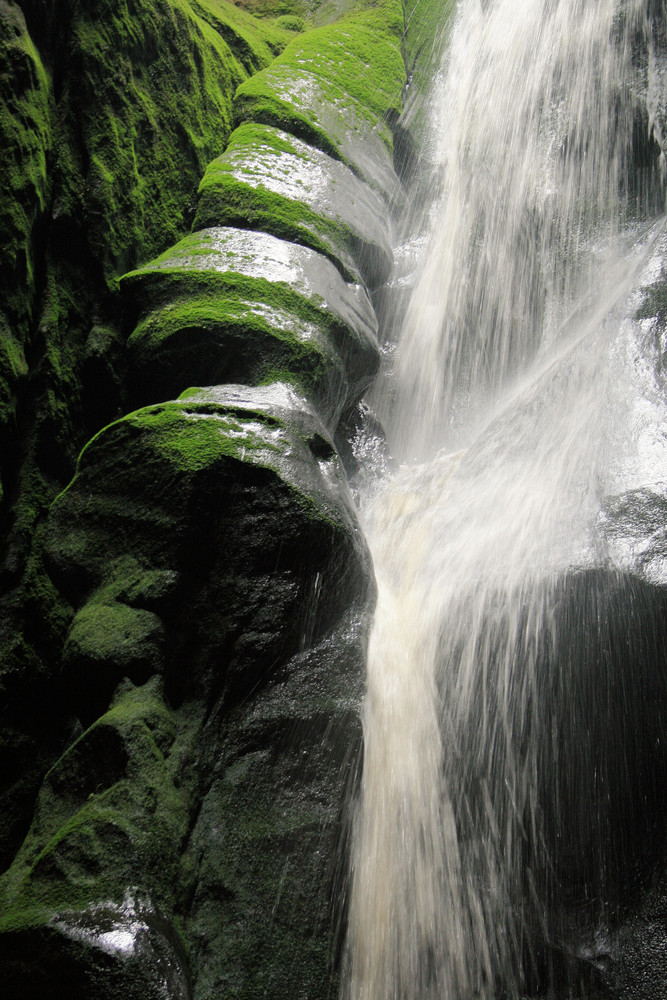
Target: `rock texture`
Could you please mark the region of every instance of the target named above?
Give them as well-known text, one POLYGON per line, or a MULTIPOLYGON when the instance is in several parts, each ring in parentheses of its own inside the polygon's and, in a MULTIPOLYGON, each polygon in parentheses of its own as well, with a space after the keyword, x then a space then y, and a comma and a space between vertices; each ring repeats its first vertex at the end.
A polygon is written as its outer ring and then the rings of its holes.
POLYGON ((6 865, 24 837, 41 777, 68 738, 67 709, 60 701, 57 682, 59 656, 71 611, 43 569, 42 536, 48 506, 72 476, 77 454, 90 435, 123 412, 125 359, 118 277, 184 234, 191 222, 198 183, 207 161, 222 151, 229 132, 234 87, 269 61, 295 36, 271 23, 260 22, 220 0, 139 2, 110 1, 101 13, 98 3, 25 0, 19 5, 5 0, 0 5, 0 265, 0 648, 0 754, 3 778, 0 794, 0 856, 6 865))
MULTIPOLYGON (((65 110, 80 80, 86 82, 76 147, 54 116, 57 139, 33 126, 35 163, 49 142, 73 162, 66 186, 39 169, 23 201, 39 202, 41 176, 55 217, 46 227, 53 242, 61 214, 81 243, 65 260, 69 284, 40 242, 34 241, 58 317, 65 287, 78 312, 58 328, 71 353, 72 395, 55 425, 58 435, 74 424, 77 434, 38 502, 54 499, 46 523, 40 505, 19 534, 14 513, 15 580, 4 601, 26 612, 26 558, 31 558, 44 640, 20 631, 4 674, 9 701, 5 734, 10 777, 4 850, 9 867, 0 880, 0 966, 9 996, 192 997, 330 996, 334 992, 339 928, 344 922, 345 792, 354 784, 361 739, 359 716, 365 644, 374 591, 370 561, 334 441, 341 419, 349 419, 379 364, 378 326, 369 294, 391 274, 389 207, 401 190, 392 166, 391 122, 398 112, 405 77, 400 48, 403 10, 395 0, 352 6, 337 22, 306 31, 300 7, 262 10, 285 17, 259 21, 219 0, 126 5, 118 0, 108 18, 76 5, 57 43, 39 32, 38 3, 10 11, 24 36, 32 99, 65 110), (80 453, 73 480, 66 487, 69 456, 83 430, 104 424, 80 453), (305 80, 314 68, 319 104, 301 87, 285 101, 285 81, 305 80), (261 103, 235 88, 272 66, 276 73, 260 79, 261 103), (202 180, 192 235, 183 233, 195 203, 192 175, 202 180), (48 40, 58 82, 40 68, 48 40), (290 111, 270 122, 259 104, 290 111), (76 282, 85 265, 98 283, 76 282), (36 732, 48 715, 52 730, 36 732)), ((38 281, 33 305, 24 306, 28 339, 46 295, 38 281)), ((44 207, 23 211, 26 234, 44 207)), ((14 352, 17 379, 29 364, 14 352)))

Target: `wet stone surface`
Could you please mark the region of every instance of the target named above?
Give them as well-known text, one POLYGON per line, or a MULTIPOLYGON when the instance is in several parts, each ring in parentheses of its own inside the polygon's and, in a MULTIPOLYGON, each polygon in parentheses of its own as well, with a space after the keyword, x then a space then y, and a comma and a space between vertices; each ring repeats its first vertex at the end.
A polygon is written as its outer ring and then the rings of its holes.
POLYGON ((377 322, 365 289, 359 284, 346 283, 330 260, 308 248, 262 233, 223 227, 207 229, 186 238, 165 254, 123 280, 140 313, 138 325, 128 341, 132 353, 135 406, 150 401, 176 395, 192 384, 250 383, 269 382, 288 374, 317 405, 324 420, 334 425, 343 408, 357 400, 378 368, 377 322))
POLYGON ((201 185, 195 228, 215 225, 241 225, 259 229, 303 243, 328 255, 349 279, 360 273, 367 285, 372 287, 387 281, 393 264, 385 205, 380 197, 345 165, 319 150, 272 126, 245 124, 233 133, 227 151, 209 165, 201 185))
POLYGON ((319 148, 345 163, 363 180, 389 201, 396 196, 399 183, 392 164, 390 128, 382 119, 369 120, 368 111, 337 85, 322 79, 306 67, 278 64, 258 74, 237 88, 234 104, 234 120, 238 123, 250 121, 272 125, 281 128, 319 148))

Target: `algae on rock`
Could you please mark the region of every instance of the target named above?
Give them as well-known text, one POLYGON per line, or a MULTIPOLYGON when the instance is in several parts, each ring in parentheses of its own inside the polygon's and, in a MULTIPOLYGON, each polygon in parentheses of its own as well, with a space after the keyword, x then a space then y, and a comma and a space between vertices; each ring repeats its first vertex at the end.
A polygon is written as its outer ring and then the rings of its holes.
POLYGON ((25 376, 30 390, 16 396, 24 442, 7 479, 4 638, 12 644, 1 679, 14 714, 0 734, 27 751, 8 757, 14 779, 28 783, 6 842, 14 860, 1 882, 0 959, 11 996, 42 991, 56 978, 70 994, 152 1000, 163 986, 172 997, 328 996, 334 977, 332 900, 344 875, 333 861, 343 827, 343 790, 353 782, 361 737, 358 712, 370 607, 375 596, 368 554, 332 436, 375 373, 380 353, 369 287, 384 281, 391 268, 388 211, 401 186, 392 167, 392 125, 399 111, 404 77, 399 2, 323 5, 315 15, 323 22, 345 8, 339 23, 304 31, 315 6, 286 0, 269 8, 284 17, 259 21, 222 0, 113 0, 102 10, 92 0, 25 0, 26 36, 43 66, 49 127, 43 199, 26 209, 38 279, 25 311, 25 359, 10 351, 15 381, 25 376), (214 166, 207 177, 219 187, 186 237, 198 184, 210 161, 225 164, 243 142, 252 160, 257 136, 271 137, 261 176, 227 201, 214 166), (271 157, 275 151, 308 165, 303 198, 276 190, 271 157), (39 690, 37 730, 51 709, 56 721, 46 744, 28 725, 31 690, 39 690), (315 192, 316 172, 347 191, 345 210, 315 192), (26 605, 45 617, 38 644, 26 605), (29 828, 30 799, 50 762, 29 828), (233 124, 243 122, 225 162, 223 151, 233 124), (82 441, 93 435, 64 487, 82 441), (121 299, 129 351, 120 335, 121 299))

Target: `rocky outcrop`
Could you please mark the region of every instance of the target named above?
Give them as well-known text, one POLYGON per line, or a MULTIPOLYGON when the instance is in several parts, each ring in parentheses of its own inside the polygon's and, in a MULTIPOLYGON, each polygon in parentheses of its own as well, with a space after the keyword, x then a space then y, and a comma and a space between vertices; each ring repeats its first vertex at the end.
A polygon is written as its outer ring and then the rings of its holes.
POLYGON ((222 152, 231 127, 231 107, 235 85, 272 60, 294 35, 270 22, 260 22, 224 2, 173 0, 134 3, 112 0, 101 12, 97 3, 26 0, 19 5, 8 0, 0 4, 0 150, 0 484, 0 692, 0 753, 3 781, 0 790, 0 858, 5 866, 25 835, 40 779, 69 736, 57 691, 57 663, 71 612, 44 570, 41 539, 48 506, 72 476, 78 452, 91 434, 123 412, 125 358, 118 280, 121 274, 185 234, 191 222, 197 185, 207 161, 222 152))
POLYGON ((51 571, 78 610, 63 653, 61 681, 70 710, 85 728, 46 776, 30 831, 4 881, 1 955, 16 993, 56 972, 105 993, 104 970, 116 960, 110 978, 133 995, 149 982, 124 956, 146 947, 132 942, 145 922, 124 902, 131 898, 161 916, 150 921, 152 951, 166 955, 178 929, 194 962, 188 966, 195 996, 215 996, 224 984, 231 995, 254 995, 256 978, 284 989, 296 981, 314 992, 327 966, 327 909, 314 887, 324 894, 339 824, 340 796, 358 749, 363 624, 371 595, 369 562, 339 461, 323 426, 292 390, 274 386, 261 389, 227 388, 188 393, 183 400, 140 410, 102 431, 83 451, 75 480, 52 508, 47 546, 51 571), (116 935, 131 943, 114 950, 104 929, 112 911, 116 935), (44 940, 50 943, 35 972, 29 967, 44 940))
MULTIPOLYGON (((203 175, 193 233, 165 250, 151 235, 182 237, 178 217, 163 227, 156 201, 119 252, 110 232, 87 245, 102 265, 111 297, 119 281, 124 313, 122 332, 115 307, 105 306, 89 335, 78 370, 88 377, 90 410, 112 417, 118 405, 136 409, 97 432, 81 453, 73 481, 57 498, 35 544, 54 611, 40 665, 41 699, 59 719, 41 761, 49 763, 29 828, 1 882, 0 963, 10 996, 48 995, 54 987, 76 996, 189 997, 329 996, 335 981, 337 928, 344 922, 344 792, 354 781, 361 739, 359 716, 365 642, 374 589, 370 561, 334 442, 341 419, 349 419, 379 364, 379 342, 371 294, 391 273, 389 208, 401 189, 392 165, 391 123, 399 112, 404 73, 400 49, 403 10, 392 0, 373 6, 357 5, 339 21, 295 36, 286 33, 304 24, 260 24, 223 3, 184 4, 169 15, 213 40, 211 58, 227 40, 244 70, 220 90, 227 102, 245 75, 256 87, 237 91, 232 110, 236 132, 203 175), (269 44, 275 52, 291 37, 282 55, 258 75, 269 44)), ((105 225, 126 218, 134 187, 115 173, 91 146, 90 166, 105 225)), ((129 81, 138 80, 144 44, 140 19, 127 36, 129 81)), ((96 54, 115 44, 103 24, 80 33, 96 54)), ((138 186, 164 198, 170 183, 137 167, 138 186)), ((16 690, 29 704, 30 676, 16 653, 16 690)), ((225 110, 218 122, 221 148, 230 130, 225 110)), ((199 86, 209 91, 208 70, 199 68, 199 86)))

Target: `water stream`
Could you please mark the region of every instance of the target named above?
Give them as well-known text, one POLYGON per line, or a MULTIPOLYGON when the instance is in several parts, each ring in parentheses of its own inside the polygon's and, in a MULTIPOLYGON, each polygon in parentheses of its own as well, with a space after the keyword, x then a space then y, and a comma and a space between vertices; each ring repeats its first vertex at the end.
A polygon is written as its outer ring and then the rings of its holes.
POLYGON ((612 690, 600 676, 581 680, 587 655, 598 671, 614 641, 603 606, 629 599, 600 527, 604 498, 613 488, 620 458, 629 452, 633 389, 626 349, 634 288, 661 235, 632 156, 642 84, 633 57, 646 33, 644 4, 636 0, 462 0, 434 98, 434 200, 414 206, 411 229, 418 234, 416 279, 399 335, 396 358, 376 399, 399 467, 367 493, 364 515, 380 592, 369 653, 363 780, 355 833, 345 996, 352 1000, 459 1000, 520 995, 549 976, 549 946, 562 930, 553 920, 563 898, 584 900, 592 927, 608 902, 616 850, 607 800, 621 763, 606 762, 604 730, 617 709, 591 722, 584 707, 588 686, 612 690))

